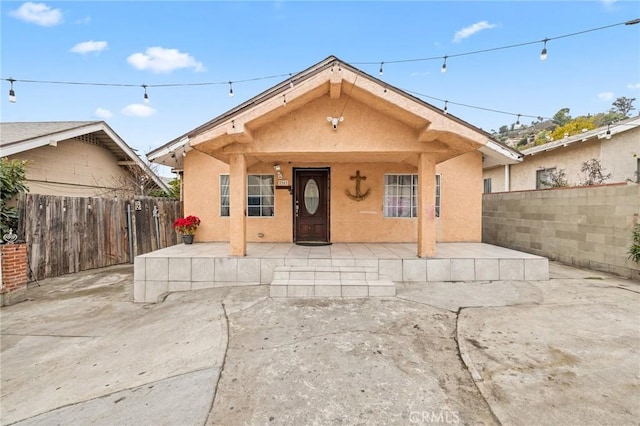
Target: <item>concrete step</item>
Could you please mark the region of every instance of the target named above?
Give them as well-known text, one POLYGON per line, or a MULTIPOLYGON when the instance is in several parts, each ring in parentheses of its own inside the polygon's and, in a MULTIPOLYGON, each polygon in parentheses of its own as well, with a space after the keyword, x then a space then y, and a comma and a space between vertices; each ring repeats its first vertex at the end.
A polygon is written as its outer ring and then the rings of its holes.
POLYGON ((274 269, 274 277, 270 287, 270 296, 274 298, 336 297, 390 297, 395 296, 396 292, 395 284, 388 277, 379 274, 376 268, 356 266, 279 266, 274 269))

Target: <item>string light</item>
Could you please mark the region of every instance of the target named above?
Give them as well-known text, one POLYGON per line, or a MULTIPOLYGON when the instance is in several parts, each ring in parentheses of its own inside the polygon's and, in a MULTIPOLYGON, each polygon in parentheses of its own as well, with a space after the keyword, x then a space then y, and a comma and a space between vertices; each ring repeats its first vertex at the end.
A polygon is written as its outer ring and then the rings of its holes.
POLYGON ((9 99, 9 101, 12 103, 16 103, 16 97, 15 92, 13 87, 13 83, 16 81, 12 78, 10 78, 6 80, 10 82, 9 99))
POLYGON ((445 100, 445 102, 443 112, 445 115, 448 114, 448 101, 445 100))
POLYGON ((611 139, 612 135, 611 137, 610 123, 608 124, 607 125, 607 131, 605 133, 606 136, 604 137, 608 140, 611 139))
MULTIPOLYGON (((424 58, 405 59, 392 61, 374 62, 351 62, 355 65, 372 64, 380 64, 380 71, 383 71, 383 65, 391 63, 402 63, 433 60, 444 59, 440 72, 446 72, 446 62, 448 58, 479 54, 529 45, 542 42, 544 47, 540 57, 542 61, 546 56, 546 42, 553 40, 570 37, 623 25, 635 25, 640 23, 640 18, 632 20, 558 36, 539 40, 492 48, 450 55, 424 58)), ((292 73, 232 81, 189 83, 180 83, 149 85, 141 85, 145 90, 145 101, 148 101, 147 87, 179 87, 213 85, 229 84, 229 96, 233 98, 233 83, 239 83, 278 78, 289 76, 289 86, 293 89, 293 82, 292 73)), ((6 78, 10 84, 9 99, 14 104, 16 100, 13 82, 71 85, 102 86, 113 87, 140 87, 140 85, 132 84, 104 83, 75 82, 69 81, 25 80, 6 78)), ((522 117, 530 117, 542 120, 542 117, 519 114, 455 102, 442 100, 407 90, 403 90, 408 93, 413 93, 422 96, 461 106, 492 112, 522 117)), ((341 72, 341 65, 339 61, 334 61, 331 66, 331 73, 337 65, 337 69, 341 72)), ((386 85, 383 92, 387 92, 386 85)))
POLYGON ((379 75, 382 76, 384 72, 383 71, 383 66, 384 62, 381 62, 380 64, 379 75))
POLYGON ((147 87, 149 87, 145 84, 144 84, 140 87, 143 87, 144 91, 144 94, 143 99, 146 104, 150 103, 149 102, 149 98, 147 92, 147 87))
POLYGON ((540 59, 541 61, 545 61, 547 58, 547 50, 546 45, 549 40, 550 39, 545 38, 543 41, 544 43, 543 48, 541 52, 540 59))
POLYGON ((520 125, 520 120, 521 114, 517 114, 517 119, 515 124, 518 125, 520 125))

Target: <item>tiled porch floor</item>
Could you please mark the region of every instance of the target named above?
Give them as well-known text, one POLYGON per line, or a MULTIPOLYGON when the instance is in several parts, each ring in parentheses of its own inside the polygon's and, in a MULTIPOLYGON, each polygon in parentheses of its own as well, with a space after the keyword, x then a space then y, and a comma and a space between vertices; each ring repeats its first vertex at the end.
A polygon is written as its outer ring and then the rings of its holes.
MULTIPOLYGON (((416 257, 416 245, 409 243, 337 243, 329 246, 309 247, 286 243, 248 243, 246 257, 229 256, 229 243, 197 243, 190 245, 181 244, 136 257, 134 268, 134 298, 136 302, 156 302, 159 296, 168 292, 226 286, 270 284, 274 281, 274 270, 278 267, 279 277, 274 284, 283 286, 289 284, 282 281, 288 269, 306 267, 305 272, 313 272, 314 278, 307 274, 312 283, 317 280, 331 268, 365 268, 369 272, 377 273, 380 278, 396 282, 455 281, 532 280, 548 280, 548 259, 542 257, 482 243, 437 243, 435 257, 425 259, 416 257)), ((307 287, 299 296, 310 295, 307 287)), ((300 282, 291 282, 299 289, 300 282)))

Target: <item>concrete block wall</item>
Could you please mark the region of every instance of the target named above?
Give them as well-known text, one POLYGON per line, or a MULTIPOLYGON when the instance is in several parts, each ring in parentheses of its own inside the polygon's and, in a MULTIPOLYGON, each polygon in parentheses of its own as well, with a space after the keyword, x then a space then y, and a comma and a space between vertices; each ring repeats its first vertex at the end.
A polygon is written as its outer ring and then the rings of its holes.
POLYGON ((611 273, 640 280, 640 265, 628 259, 632 228, 640 221, 640 184, 618 184, 611 185, 483 194, 483 242, 547 257, 568 264, 611 273))
POLYGON ((0 247, 1 280, 2 282, 0 290, 0 306, 10 305, 22 301, 26 299, 26 293, 28 277, 27 272, 27 244, 5 244, 0 247))

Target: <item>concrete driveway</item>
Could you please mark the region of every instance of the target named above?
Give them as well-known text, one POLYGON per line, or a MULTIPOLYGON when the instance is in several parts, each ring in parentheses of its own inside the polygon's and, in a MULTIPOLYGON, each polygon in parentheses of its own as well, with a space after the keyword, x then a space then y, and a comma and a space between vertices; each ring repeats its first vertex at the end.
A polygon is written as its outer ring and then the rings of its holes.
POLYGON ((147 425, 260 424, 638 424, 640 409, 640 283, 552 263, 550 282, 519 282, 399 284, 397 298, 359 299, 274 300, 267 297, 268 286, 224 288, 172 294, 157 306, 132 304, 132 267, 120 266, 50 279, 29 290, 29 301, 1 309, 1 423, 26 425, 51 424, 124 424, 147 425))

